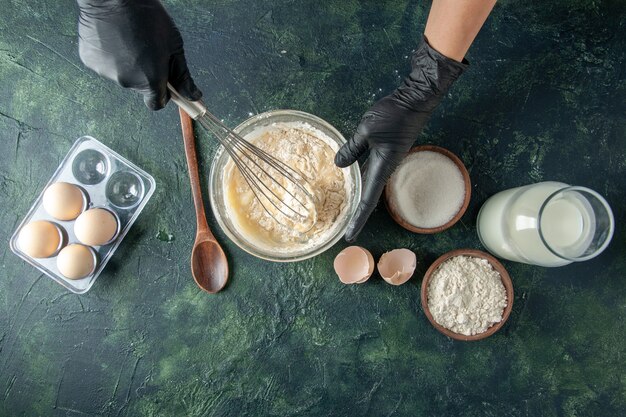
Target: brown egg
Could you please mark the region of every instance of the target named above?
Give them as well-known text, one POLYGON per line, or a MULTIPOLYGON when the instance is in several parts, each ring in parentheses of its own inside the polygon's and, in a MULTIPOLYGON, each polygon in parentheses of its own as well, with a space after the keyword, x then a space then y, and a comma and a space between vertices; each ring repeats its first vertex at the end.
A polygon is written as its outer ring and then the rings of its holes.
POLYGON ((100 246, 108 243, 116 236, 118 229, 118 225, 117 218, 108 210, 101 208, 93 208, 82 213, 76 220, 74 227, 74 231, 77 238, 81 243, 91 246, 100 246))
POLYGON ((85 278, 93 272, 96 264, 93 250, 87 246, 79 244, 70 244, 61 250, 57 257, 57 266, 61 274, 65 277, 73 280, 85 278))
POLYGON ((75 219, 85 209, 86 203, 86 199, 83 191, 76 185, 64 182, 58 182, 50 185, 45 191, 43 195, 43 205, 45 210, 53 217, 57 219, 66 221, 75 219))
POLYGON ((62 240, 62 235, 58 227, 54 224, 48 221, 38 220, 29 223, 22 228, 18 237, 18 243, 19 249, 29 256, 36 258, 44 258, 52 256, 60 247, 62 240))
POLYGON ((377 265, 381 277, 388 283, 394 285, 399 285, 403 284, 411 278, 416 268, 416 256, 414 252, 408 249, 395 249, 382 255, 377 265))
POLYGON ((357 246, 350 246, 341 251, 334 260, 334 268, 341 282, 345 284, 363 283, 369 279, 373 272, 374 268, 374 260, 372 255, 367 249, 357 246))

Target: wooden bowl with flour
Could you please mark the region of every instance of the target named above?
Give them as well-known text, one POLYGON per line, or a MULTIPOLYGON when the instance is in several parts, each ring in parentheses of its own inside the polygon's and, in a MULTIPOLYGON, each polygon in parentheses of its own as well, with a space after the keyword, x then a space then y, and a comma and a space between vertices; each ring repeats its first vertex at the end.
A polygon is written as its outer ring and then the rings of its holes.
MULTIPOLYGON (((514 297, 513 285, 510 277, 503 265, 494 257, 482 251, 471 249, 458 249, 447 253, 438 258, 429 268, 426 272, 423 279, 421 289, 421 301, 422 307, 427 318, 430 322, 438 331, 451 338, 456 340, 467 341, 474 341, 484 339, 494 334, 502 327, 509 317, 512 309, 514 297), (457 257, 465 257, 482 259, 487 261, 493 270, 499 274, 506 296, 506 305, 502 311, 501 320, 494 323, 484 331, 473 335, 468 335, 455 332, 439 323, 434 317, 429 306, 429 292, 430 284, 434 274, 444 262, 457 257)), ((475 275, 470 278, 474 279, 475 275)))

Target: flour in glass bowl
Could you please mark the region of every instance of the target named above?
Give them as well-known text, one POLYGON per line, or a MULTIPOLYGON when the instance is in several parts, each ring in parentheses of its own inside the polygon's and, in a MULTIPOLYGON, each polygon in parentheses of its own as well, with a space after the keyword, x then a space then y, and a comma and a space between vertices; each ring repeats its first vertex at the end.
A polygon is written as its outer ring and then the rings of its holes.
POLYGON ((334 158, 338 145, 319 130, 304 122, 281 122, 260 128, 246 135, 245 139, 297 171, 306 179, 311 188, 315 205, 317 220, 311 229, 305 232, 300 232, 279 223, 267 213, 231 159, 226 165, 223 180, 226 206, 237 229, 257 245, 285 252, 294 252, 315 244, 333 233, 338 219, 346 215, 351 179, 346 171, 337 167, 334 163, 334 158))

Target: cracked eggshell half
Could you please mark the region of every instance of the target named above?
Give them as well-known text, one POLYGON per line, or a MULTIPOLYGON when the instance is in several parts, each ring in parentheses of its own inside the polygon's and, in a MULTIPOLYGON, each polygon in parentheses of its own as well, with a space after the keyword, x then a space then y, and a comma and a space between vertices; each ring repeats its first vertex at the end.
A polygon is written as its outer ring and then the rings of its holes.
POLYGON ((403 284, 411 278, 416 268, 416 256, 414 252, 408 249, 395 249, 382 255, 377 265, 378 270, 382 278, 388 283, 394 285, 399 285, 403 284))
POLYGON ((369 279, 374 270, 374 260, 372 255, 367 249, 357 246, 350 246, 341 251, 336 257, 334 261, 334 269, 339 278, 342 283, 347 284, 363 283, 369 279))

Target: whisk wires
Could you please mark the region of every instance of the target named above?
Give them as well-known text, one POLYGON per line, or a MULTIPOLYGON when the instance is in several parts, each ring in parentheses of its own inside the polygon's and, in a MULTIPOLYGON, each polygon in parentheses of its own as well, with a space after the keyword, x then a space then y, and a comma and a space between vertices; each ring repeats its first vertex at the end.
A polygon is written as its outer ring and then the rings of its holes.
POLYGON ((214 135, 225 148, 256 198, 267 213, 279 223, 301 232, 305 232, 311 229, 317 220, 313 194, 312 190, 305 178, 298 172, 272 155, 249 142, 227 127, 215 116, 207 112, 196 119, 206 130, 214 135))

